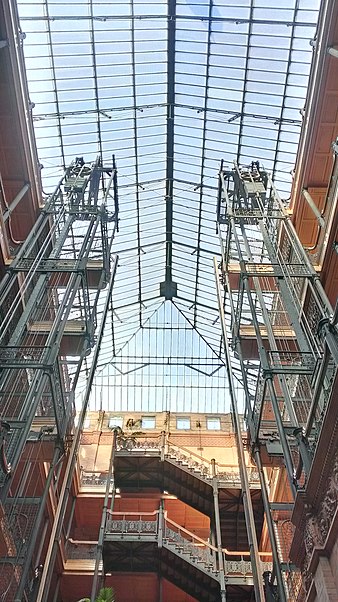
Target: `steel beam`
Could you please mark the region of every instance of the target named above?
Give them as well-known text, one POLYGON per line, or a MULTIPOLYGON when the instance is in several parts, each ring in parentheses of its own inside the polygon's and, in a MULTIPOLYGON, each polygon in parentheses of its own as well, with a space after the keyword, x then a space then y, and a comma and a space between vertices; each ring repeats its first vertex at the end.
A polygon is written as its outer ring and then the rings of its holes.
POLYGON ((302 193, 307 203, 311 209, 317 220, 321 228, 325 227, 325 221, 320 212, 312 197, 308 191, 307 189, 303 188, 302 193))
POLYGON ((220 584, 221 596, 221 601, 226 602, 225 572, 224 569, 224 559, 222 549, 221 525, 220 520, 219 499, 218 480, 216 474, 216 463, 215 459, 211 459, 212 477, 212 484, 214 504, 214 512, 216 532, 217 553, 218 561, 218 567, 220 584))
POLYGON ((27 549, 25 551, 25 561, 21 575, 19 584, 15 596, 14 602, 22 602, 24 595, 27 579, 31 566, 31 562, 38 538, 39 531, 41 530, 41 525, 45 512, 46 503, 50 492, 50 488, 55 469, 61 453, 60 447, 56 446, 52 462, 51 462, 44 488, 43 494, 41 498, 38 513, 35 519, 34 524, 27 549))
POLYGON ((226 364, 229 382, 229 387, 236 443, 238 455, 241 484, 243 492, 243 501, 250 552, 254 582, 255 598, 256 602, 264 602, 265 598, 263 584, 262 576, 260 568, 260 562, 254 515, 250 491, 249 479, 247 473, 243 442, 241 436, 241 425, 239 417, 237 400, 236 395, 236 389, 231 364, 231 357, 226 325, 218 272, 218 264, 216 258, 214 258, 214 269, 218 304, 221 323, 223 343, 226 359, 226 364))
POLYGON ((115 428, 113 434, 113 439, 110 457, 105 493, 104 501, 101 518, 98 540, 96 555, 90 602, 95 602, 97 593, 99 576, 99 570, 102 558, 102 554, 104 539, 107 514, 110 493, 112 496, 112 503, 115 495, 115 484, 113 475, 114 473, 114 464, 116 448, 116 443, 117 431, 115 428), (111 484, 112 486, 112 492, 111 489, 111 484))
POLYGON ((5 211, 3 215, 3 219, 5 223, 6 222, 17 206, 30 188, 30 183, 26 183, 17 194, 12 201, 5 211))
POLYGON ((280 564, 280 560, 277 545, 273 522, 271 514, 271 509, 265 477, 261 461, 259 448, 256 446, 254 449, 254 458, 259 474, 264 508, 268 529, 270 542, 274 564, 274 571, 276 576, 279 598, 278 597, 279 602, 287 602, 287 594, 285 590, 280 564))
POLYGON ((176 0, 168 0, 168 27, 167 31, 168 39, 168 58, 167 65, 168 69, 167 78, 167 129, 166 152, 166 188, 165 193, 166 215, 166 253, 165 280, 161 285, 160 294, 166 299, 171 299, 177 295, 177 287, 172 278, 172 256, 173 234, 173 190, 174 168, 174 122, 175 100, 175 57, 176 35, 176 0))

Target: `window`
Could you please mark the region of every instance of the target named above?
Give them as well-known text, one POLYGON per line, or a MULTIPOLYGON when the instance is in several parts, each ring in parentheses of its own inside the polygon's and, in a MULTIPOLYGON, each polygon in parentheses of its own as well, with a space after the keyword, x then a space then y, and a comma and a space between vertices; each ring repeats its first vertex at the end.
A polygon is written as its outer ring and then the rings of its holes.
POLYGON ((141 427, 144 429, 151 429, 155 428, 156 424, 156 421, 155 416, 142 416, 141 423, 141 427))
POLYGON ((176 428, 179 430, 185 430, 190 429, 190 417, 177 417, 176 420, 176 428))
POLYGON ((219 417, 207 417, 206 422, 208 431, 209 430, 221 430, 221 421, 219 417))
POLYGON ((123 417, 119 416, 111 416, 108 421, 108 428, 113 429, 118 427, 122 429, 123 425, 123 417))

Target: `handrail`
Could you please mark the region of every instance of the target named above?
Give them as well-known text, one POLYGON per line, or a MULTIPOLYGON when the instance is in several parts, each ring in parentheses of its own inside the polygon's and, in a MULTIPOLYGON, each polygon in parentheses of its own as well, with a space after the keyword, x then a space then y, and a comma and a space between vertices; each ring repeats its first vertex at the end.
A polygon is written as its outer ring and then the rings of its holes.
MULTIPOLYGON (((152 434, 148 433, 140 435, 134 435, 132 431, 129 433, 123 433, 122 438, 126 440, 132 440, 134 443, 139 444, 143 442, 158 440, 159 444, 159 450, 161 447, 161 435, 157 434, 152 434)), ((185 447, 171 441, 167 435, 165 442, 165 447, 175 448, 198 460, 202 463, 207 464, 211 467, 211 460, 208 459, 185 447)), ((226 464, 220 463, 216 461, 216 465, 223 468, 231 468, 236 469, 238 465, 234 464, 226 464)), ((101 471, 90 470, 83 468, 82 470, 85 472, 96 473, 101 471)), ((255 468, 254 466, 249 468, 255 468)))
MULTIPOLYGON (((186 448, 175 443, 171 443, 170 441, 168 442, 169 452, 172 447, 178 450, 183 452, 193 459, 197 459, 201 464, 210 468, 210 474, 211 472, 211 468, 212 464, 210 460, 201 456, 193 451, 186 448)), ((238 466, 234 464, 222 464, 216 461, 215 464, 218 469, 223 468, 227 468, 231 472, 235 473, 238 472, 238 466)))
POLYGON ((217 548, 208 542, 204 540, 195 534, 189 531, 174 521, 170 519, 166 516, 166 511, 165 514, 165 523, 168 523, 174 526, 179 529, 180 533, 183 532, 185 533, 194 540, 196 540, 200 543, 204 545, 203 546, 208 548, 214 552, 217 553, 217 548))
POLYGON ((73 545, 96 545, 98 544, 98 540, 79 540, 69 537, 66 542, 66 543, 70 543, 73 545))
POLYGON ((188 449, 183 446, 177 445, 179 444, 173 443, 170 439, 166 441, 166 444, 170 446, 171 447, 175 447, 200 460, 204 463, 209 463, 207 464, 211 465, 211 461, 192 451, 188 449))
POLYGON ((160 510, 156 510, 152 512, 131 512, 133 511, 123 512, 113 511, 109 509, 107 509, 107 513, 111 515, 126 516, 151 516, 158 515, 160 510))
MULTIPOLYGON (((208 464, 211 468, 211 460, 208 459, 185 447, 173 442, 167 436, 165 443, 165 445, 171 448, 175 448, 186 453, 187 455, 197 459, 204 464, 208 464)), ((220 468, 225 468, 234 469, 239 468, 234 464, 226 464, 220 463, 216 461, 216 465, 220 468)), ((154 439, 160 439, 160 437, 158 436, 149 437, 149 435, 145 436, 139 436, 135 439, 139 441, 145 439, 153 438, 154 439)), ((249 467, 254 469, 256 468, 254 465, 249 467)), ((128 438, 128 436, 125 437, 128 438)))
MULTIPOLYGON (((184 532, 188 534, 192 538, 197 540, 205 546, 216 552, 218 551, 216 547, 202 539, 198 536, 167 517, 167 513, 165 510, 165 522, 169 523, 173 525, 178 528, 179 528, 180 532, 184 532)), ((229 550, 225 547, 221 549, 225 555, 234 556, 246 556, 250 557, 250 551, 243 551, 239 550, 235 551, 233 550, 229 550)), ((259 556, 266 557, 272 558, 272 552, 259 552, 259 556)))

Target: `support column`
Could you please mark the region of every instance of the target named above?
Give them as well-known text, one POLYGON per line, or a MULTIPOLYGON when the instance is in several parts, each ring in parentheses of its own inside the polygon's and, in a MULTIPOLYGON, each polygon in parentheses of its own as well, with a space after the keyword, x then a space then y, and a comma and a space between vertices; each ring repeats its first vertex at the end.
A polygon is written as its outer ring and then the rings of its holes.
MULTIPOLYGON (((215 522, 211 518, 210 527, 210 539, 211 545, 215 548, 217 547, 216 536, 215 522)), ((215 570, 216 568, 216 556, 214 550, 212 551, 213 559, 213 564, 215 570)))
POLYGON ((254 589, 256 602, 263 602, 265 599, 262 577, 254 515, 250 491, 250 486, 247 471, 241 427, 233 373, 231 367, 231 359, 230 348, 225 320, 224 308, 220 285, 217 259, 214 256, 214 268, 217 298, 222 332, 222 337, 226 359, 226 365, 231 403, 232 415, 237 447, 241 484, 243 495, 243 503, 251 560, 254 585, 254 589))
POLYGON ((10 204, 5 211, 3 215, 3 219, 5 223, 6 222, 26 193, 30 188, 30 184, 26 183, 18 193, 10 204))
POLYGON ((36 602, 44 602, 48 597, 49 590, 55 562, 56 554, 60 540, 62 527, 67 503, 71 489, 71 485, 75 466, 78 455, 79 445, 90 396, 98 359, 100 351, 112 293, 115 276, 115 270, 111 274, 99 330, 97 337, 97 341, 87 382, 83 403, 79 416, 79 421, 75 432, 73 441, 66 467, 62 486, 52 528, 44 566, 36 602))
POLYGON ((225 574, 224 569, 224 561, 223 557, 221 536, 220 517, 219 511, 218 488, 218 482, 216 474, 215 459, 211 459, 212 475, 212 485, 213 489, 214 509, 216 532, 216 539, 218 554, 218 568, 220 576, 221 602, 226 602, 225 574))
POLYGON ((163 543, 164 521, 164 502, 161 498, 160 503, 158 517, 158 547, 162 549, 163 543))
POLYGON ((261 488, 264 509, 268 530, 274 566, 274 572, 276 576, 278 592, 278 598, 279 602, 287 602, 286 594, 280 566, 280 562, 277 545, 271 512, 265 477, 261 461, 259 449, 256 447, 254 451, 254 456, 257 467, 259 473, 261 488))
POLYGON ((307 189, 302 189, 302 193, 309 206, 313 212, 321 228, 325 226, 325 221, 313 199, 307 189))
POLYGON ((161 447, 160 458, 162 462, 163 462, 165 458, 166 449, 166 433, 165 431, 161 431, 161 447))
POLYGON ((53 599, 53 602, 57 602, 59 593, 60 585, 60 576, 58 576, 57 582, 53 599))
MULTIPOLYGON (((16 594, 15 601, 13 602, 21 602, 22 598, 23 598, 27 580, 37 540, 39 537, 39 532, 41 531, 42 521, 44 516, 46 503, 48 498, 52 481, 61 451, 60 447, 56 446, 44 488, 43 494, 41 498, 39 508, 25 556, 25 562, 16 594)), ((42 542, 41 532, 40 537, 42 542)))
POLYGON ((111 483, 113 483, 112 492, 111 491, 112 498, 114 498, 115 490, 115 486, 113 474, 116 445, 116 438, 117 432, 114 428, 112 446, 109 465, 105 494, 104 502, 101 519, 97 548, 94 571, 91 595, 90 602, 95 602, 98 587, 99 573, 99 567, 102 556, 103 545, 106 523, 107 513, 110 491, 111 483))

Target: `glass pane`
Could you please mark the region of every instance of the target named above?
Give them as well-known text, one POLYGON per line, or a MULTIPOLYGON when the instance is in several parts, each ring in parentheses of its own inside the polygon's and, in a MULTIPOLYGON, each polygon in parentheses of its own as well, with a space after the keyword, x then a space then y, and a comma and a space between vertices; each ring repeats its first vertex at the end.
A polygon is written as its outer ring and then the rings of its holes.
POLYGON ((141 423, 141 427, 144 429, 154 429, 156 425, 156 420, 155 416, 142 416, 141 423))
POLYGON ((207 429, 210 430, 220 430, 221 428, 221 421, 219 417, 207 417, 207 429))
POLYGON ((179 430, 186 430, 190 429, 190 417, 177 417, 176 420, 176 428, 179 430))

